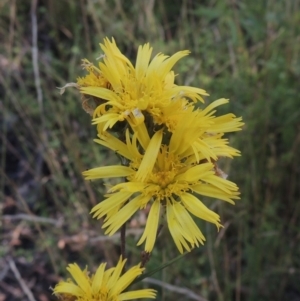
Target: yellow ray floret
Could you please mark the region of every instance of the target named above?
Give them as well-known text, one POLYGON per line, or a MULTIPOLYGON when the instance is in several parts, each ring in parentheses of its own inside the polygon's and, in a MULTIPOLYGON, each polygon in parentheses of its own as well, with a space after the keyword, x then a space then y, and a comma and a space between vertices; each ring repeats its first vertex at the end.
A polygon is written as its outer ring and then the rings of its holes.
MULTIPOLYGON (((239 199, 239 193, 236 184, 221 177, 213 162, 206 160, 197 161, 197 158, 202 156, 201 151, 196 148, 186 156, 186 147, 182 147, 178 141, 168 144, 162 144, 161 134, 160 130, 151 138, 147 148, 143 151, 138 147, 139 143, 136 132, 131 138, 127 130, 126 137, 126 143, 120 142, 117 145, 114 137, 111 141, 106 135, 105 145, 117 152, 125 154, 128 161, 128 167, 117 170, 116 166, 108 167, 94 168, 83 173, 87 179, 93 179, 105 177, 105 172, 109 178, 112 173, 126 174, 127 181, 111 187, 105 199, 93 208, 91 212, 95 218, 104 218, 103 227, 108 235, 113 235, 129 219, 139 210, 143 209, 147 206, 151 206, 144 232, 137 244, 145 243, 145 250, 150 253, 154 246, 161 214, 166 214, 168 227, 172 237, 178 249, 182 254, 185 250, 189 251, 194 247, 204 243, 205 238, 193 220, 192 216, 202 219, 214 224, 219 228, 221 226, 219 215, 209 209, 196 197, 195 193, 206 196, 217 198, 233 204, 235 199, 239 199)), ((188 143, 188 139, 193 139, 192 135, 182 143, 188 143)), ((176 135, 176 129, 170 140, 176 135)))
POLYGON ((174 123, 174 127, 173 134, 170 140, 170 147, 182 156, 186 157, 193 153, 196 155, 197 163, 202 159, 205 159, 209 161, 218 159, 218 157, 228 157, 239 156, 240 152, 228 145, 228 140, 223 137, 225 133, 239 131, 244 124, 241 118, 237 118, 232 114, 228 114, 217 117, 213 115, 217 106, 228 103, 227 99, 223 98, 215 101, 204 109, 203 110, 199 109, 196 110, 191 106, 182 112, 174 123))
POLYGON ((185 100, 194 102, 203 101, 202 96, 207 94, 203 89, 186 86, 178 86, 174 84, 175 76, 172 69, 177 62, 182 58, 188 55, 189 51, 180 51, 169 57, 160 53, 155 56, 151 62, 152 47, 148 44, 139 47, 135 66, 121 53, 114 40, 110 41, 107 37, 100 46, 104 53, 102 62, 99 63, 99 67, 92 66, 86 59, 86 69, 89 73, 86 77, 77 79, 79 84, 81 93, 95 98, 101 100, 101 104, 94 110, 93 124, 101 124, 102 132, 112 127, 119 121, 130 120, 132 125, 137 125, 143 122, 146 114, 150 114, 155 122, 159 124, 164 121, 167 112, 172 112, 171 108, 174 106, 174 102, 185 100))
POLYGON ((59 282, 54 288, 53 293, 58 296, 63 300, 88 301, 105 301, 132 300, 144 298, 149 298, 154 299, 156 294, 155 290, 151 289, 145 289, 128 292, 123 292, 135 279, 137 276, 141 275, 144 269, 139 266, 141 265, 134 266, 122 275, 122 271, 126 262, 121 256, 116 267, 105 270, 106 266, 106 263, 100 264, 95 273, 90 275, 87 270, 81 270, 77 264, 70 264, 67 269, 73 279, 69 279, 66 281, 59 282))

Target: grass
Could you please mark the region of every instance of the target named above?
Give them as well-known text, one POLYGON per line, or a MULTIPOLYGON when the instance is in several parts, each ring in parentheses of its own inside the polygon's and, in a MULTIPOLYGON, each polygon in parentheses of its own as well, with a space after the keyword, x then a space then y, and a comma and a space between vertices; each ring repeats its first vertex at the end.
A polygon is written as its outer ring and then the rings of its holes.
MULTIPOLYGON (((0 87, 1 157, 0 194, 3 218, 0 249, 2 273, 0 286, 8 300, 27 300, 12 270, 7 268, 9 260, 13 260, 37 301, 53 299, 47 287, 55 284, 59 275, 64 275, 67 263, 75 261, 82 265, 94 268, 104 259, 113 265, 118 257, 118 240, 99 241, 102 236, 101 223, 91 219, 87 212, 102 198, 105 188, 101 182, 92 184, 82 179, 81 171, 108 162, 117 162, 114 154, 108 153, 92 142, 96 132, 90 124, 90 118, 81 108, 80 97, 76 90, 68 89, 62 97, 56 88, 73 81, 81 74, 80 59, 85 57, 92 61, 100 54, 98 44, 105 37, 113 36, 124 53, 134 60, 138 45, 149 41, 156 51, 170 54, 183 49, 191 50, 191 55, 181 61, 176 68, 177 82, 200 87, 210 92, 206 104, 220 97, 230 98, 230 104, 221 109, 219 113, 232 112, 243 117, 247 125, 242 132, 230 136, 232 144, 242 151, 242 157, 223 163, 232 180, 238 183, 243 198, 234 206, 210 200, 205 201, 220 213, 225 227, 218 234, 215 228, 203 223, 201 227, 207 238, 205 246, 193 251, 186 258, 153 276, 176 287, 167 288, 163 285, 154 285, 159 291, 159 300, 192 300, 190 293, 178 294, 173 288, 184 287, 208 300, 254 300, 299 300, 300 249, 299 244, 300 193, 299 188, 300 178, 299 161, 300 137, 299 83, 300 75, 300 1, 231 1, 207 0, 200 3, 185 0, 174 3, 170 1, 56 1, 46 0, 38 3, 36 9, 31 10, 34 3, 14 1, 3 1, 0 5, 0 87), (37 17, 38 59, 32 56, 32 15, 37 17)), ((171 241, 161 238, 147 267, 150 270, 178 255, 171 241)), ((136 235, 132 235, 128 250, 132 264, 139 262, 139 251, 135 247, 136 235)), ((138 223, 134 231, 139 232, 138 223)))

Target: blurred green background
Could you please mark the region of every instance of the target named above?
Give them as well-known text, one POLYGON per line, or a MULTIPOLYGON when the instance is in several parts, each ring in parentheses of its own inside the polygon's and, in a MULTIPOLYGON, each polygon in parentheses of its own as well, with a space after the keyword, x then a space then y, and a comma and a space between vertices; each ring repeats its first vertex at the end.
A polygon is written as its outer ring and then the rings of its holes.
MULTIPOLYGON (((105 238, 101 230, 101 222, 93 220, 88 212, 101 198, 107 181, 90 183, 83 180, 81 173, 85 169, 115 162, 118 158, 93 142, 96 133, 89 116, 82 109, 78 90, 70 88, 61 96, 57 87, 61 87, 84 74, 80 65, 82 57, 94 62, 101 53, 98 44, 106 37, 114 37, 122 52, 134 62, 139 45, 150 41, 155 53, 162 52, 170 55, 180 50, 189 49, 192 53, 176 65, 177 83, 196 86, 208 90, 207 104, 218 98, 230 98, 230 104, 221 108, 218 113, 232 112, 243 117, 246 124, 243 131, 230 136, 231 144, 242 151, 242 157, 222 162, 229 179, 239 184, 242 198, 234 206, 215 200, 205 200, 206 204, 220 213, 224 228, 219 232, 209 224, 199 223, 207 239, 206 244, 152 277, 160 281, 155 284, 144 283, 143 287, 152 286, 160 292, 157 300, 249 300, 300 301, 300 157, 300 0, 267 0, 263 1, 227 0, 182 1, 60 0, 28 1, 0 0, 0 163, 1 239, 0 250, 0 300, 55 300, 48 286, 54 286, 61 276, 66 276, 66 264, 76 261, 83 268, 86 264, 93 271, 103 259, 113 266, 117 261, 119 250, 118 237, 105 238)), ((178 251, 167 235, 159 240, 146 269, 150 270, 177 256, 178 251)), ((131 222, 127 249, 130 265, 139 262, 141 248, 134 247, 146 217, 142 214, 131 222)))

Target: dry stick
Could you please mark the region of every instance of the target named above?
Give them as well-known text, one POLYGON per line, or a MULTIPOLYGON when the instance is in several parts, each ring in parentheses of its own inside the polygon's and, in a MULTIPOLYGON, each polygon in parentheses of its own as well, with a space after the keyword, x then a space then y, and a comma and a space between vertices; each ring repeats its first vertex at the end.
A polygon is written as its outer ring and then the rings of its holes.
POLYGON ((55 226, 56 227, 61 228, 63 224, 63 221, 61 220, 56 220, 54 219, 41 217, 28 214, 16 214, 14 215, 4 215, 2 216, 3 220, 10 220, 8 221, 15 220, 25 220, 30 222, 45 223, 51 224, 55 226))
MULTIPOLYGON (((211 275, 213 284, 215 289, 218 296, 218 300, 220 301, 224 301, 224 299, 222 291, 221 291, 217 277, 215 262, 213 254, 213 248, 211 240, 211 237, 209 237, 209 238, 207 241, 207 245, 209 262, 211 267, 211 275)), ((206 226, 207 230, 209 226, 207 222, 206 226)))
MULTIPOLYGON (((42 164, 45 150, 47 143, 47 137, 45 129, 45 118, 44 114, 43 95, 41 85, 41 81, 39 69, 38 58, 38 33, 37 18, 36 14, 37 4, 38 0, 32 0, 31 5, 31 15, 32 37, 32 45, 31 49, 32 53, 32 60, 34 76, 36 92, 37 94, 37 99, 39 108, 41 123, 41 143, 39 146, 39 150, 36 162, 36 174, 38 179, 40 179, 42 171, 42 164)), ((40 190, 41 186, 37 180, 38 186, 37 194, 39 190, 40 190)))
MULTIPOLYGON (((125 222, 122 226, 120 231, 121 249, 121 255, 124 261, 125 257, 126 253, 126 226, 127 222, 125 222)), ((118 155, 117 150, 115 153, 118 158, 119 156, 122 166, 126 166, 128 162, 126 162, 127 160, 119 154, 118 155)), ((124 265, 123 272, 127 271, 126 270, 125 267, 124 265)), ((127 182, 127 180, 125 177, 125 182, 127 182)), ((121 137, 123 138, 122 140, 124 140, 125 137, 121 137)), ((128 201, 124 204, 126 204, 130 201, 128 201)))
MULTIPOLYGON (((101 235, 90 239, 89 242, 92 244, 94 244, 100 241, 103 242, 107 241, 111 241, 118 240, 119 236, 119 233, 118 233, 111 236, 101 235)), ((143 230, 141 229, 130 229, 126 231, 126 236, 133 235, 138 236, 136 235, 141 235, 143 232, 143 230)))
POLYGON ((23 280, 21 276, 19 271, 16 266, 15 263, 12 258, 8 257, 7 261, 14 275, 21 287, 23 291, 26 295, 30 301, 36 301, 36 300, 33 295, 31 291, 23 280))
POLYGON ((157 238, 161 231, 163 227, 163 224, 161 223, 158 228, 157 232, 156 237, 157 238))
POLYGON ((198 295, 192 291, 188 289, 183 287, 179 287, 174 285, 169 284, 153 278, 146 278, 142 281, 144 282, 160 286, 165 289, 169 291, 181 294, 190 299, 200 301, 208 301, 208 300, 198 295))
POLYGON ((145 252, 147 251, 142 251, 141 254, 141 268, 145 267, 146 263, 150 260, 151 253, 145 252))
MULTIPOLYGON (((28 215, 30 215, 34 216, 28 206, 26 202, 20 193, 19 193, 17 188, 14 182, 10 180, 6 174, 0 168, 0 175, 4 177, 13 189, 13 190, 16 194, 16 196, 20 201, 28 215)), ((54 258, 50 249, 46 244, 45 246, 55 273, 57 274, 58 273, 54 258)), ((45 236, 40 226, 34 219, 33 221, 35 226, 40 236, 45 243, 46 240, 45 236)))
MULTIPOLYGON (((34 75, 36 91, 37 93, 37 98, 40 111, 41 115, 43 112, 43 96, 41 87, 41 83, 38 64, 38 56, 37 35, 37 19, 36 14, 37 0, 32 0, 31 10, 32 34, 32 59, 34 75)), ((42 123, 44 118, 41 119, 42 123)))
MULTIPOLYGON (((10 12, 9 17, 10 21, 8 37, 8 45, 7 49, 8 59, 11 63, 13 60, 13 54, 12 47, 14 44, 15 29, 16 17, 16 1, 10 1, 10 12)), ((0 102, 0 110, 3 114, 2 123, 2 130, 4 137, 7 133, 8 123, 6 122, 8 115, 8 110, 3 110, 10 101, 8 93, 4 93, 4 95, 2 98, 3 101, 0 102)), ((11 75, 13 67, 12 68, 13 64, 8 64, 8 86, 11 87, 11 81, 12 77, 11 75)), ((5 171, 6 161, 6 156, 4 155, 0 160, 0 165, 5 171)), ((3 142, 0 148, 1 153, 5 155, 7 151, 6 149, 7 145, 3 142)), ((5 184, 4 179, 0 177, 0 191, 4 191, 5 184)), ((7 91, 2 75, 0 79, 4 87, 4 91, 7 91)), ((0 72, 3 73, 5 72, 0 72)))
POLYGON ((2 283, 2 281, 6 276, 9 270, 9 267, 6 265, 5 265, 0 272, 0 283, 2 283))

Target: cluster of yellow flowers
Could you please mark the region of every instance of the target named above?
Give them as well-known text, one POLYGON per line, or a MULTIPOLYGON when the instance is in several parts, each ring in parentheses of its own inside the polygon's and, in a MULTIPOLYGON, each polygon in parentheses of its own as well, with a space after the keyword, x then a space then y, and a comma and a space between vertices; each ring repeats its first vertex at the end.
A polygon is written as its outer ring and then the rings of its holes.
MULTIPOLYGON (((110 188, 105 199, 92 209, 93 217, 104 220, 105 234, 112 235, 139 210, 149 208, 149 213, 143 234, 137 244, 144 244, 144 250, 149 253, 153 250, 157 236, 159 221, 165 216, 169 230, 180 254, 204 243, 205 238, 192 217, 194 216, 214 224, 219 228, 221 224, 219 215, 206 207, 199 198, 201 195, 220 199, 233 204, 235 199, 240 199, 237 185, 226 179, 226 175, 217 167, 217 162, 220 157, 232 157, 241 155, 239 151, 229 146, 228 139, 224 138, 225 133, 239 131, 243 124, 241 119, 232 114, 227 114, 215 117, 216 107, 228 103, 227 99, 218 99, 203 109, 199 103, 204 103, 202 96, 208 95, 203 89, 187 86, 179 86, 174 83, 175 75, 172 69, 177 61, 189 54, 189 51, 180 51, 169 57, 159 52, 151 61, 152 49, 148 43, 139 47, 135 66, 119 50, 114 40, 106 38, 100 46, 104 53, 98 67, 83 59, 83 66, 89 72, 86 76, 78 79, 76 85, 83 96, 83 108, 93 115, 93 124, 97 125, 98 137, 95 141, 119 154, 123 158, 122 165, 98 167, 82 172, 86 179, 92 180, 104 178, 121 177, 125 178, 124 182, 110 188)), ((90 278, 75 265, 70 265, 69 270, 78 285, 64 282, 55 288, 55 293, 74 293, 76 285, 76 295, 80 297, 83 291, 95 296, 106 296, 87 300, 129 300, 134 294, 134 298, 155 297, 152 290, 137 291, 133 293, 124 293, 115 298, 124 288, 126 284, 143 270, 138 266, 121 277, 117 286, 113 284, 120 275, 120 266, 125 263, 121 259, 115 269, 104 272, 104 265, 101 265, 94 276, 90 278), (101 283, 106 283, 104 291, 100 289, 101 283), (115 279, 110 282, 109 277, 115 279)))

